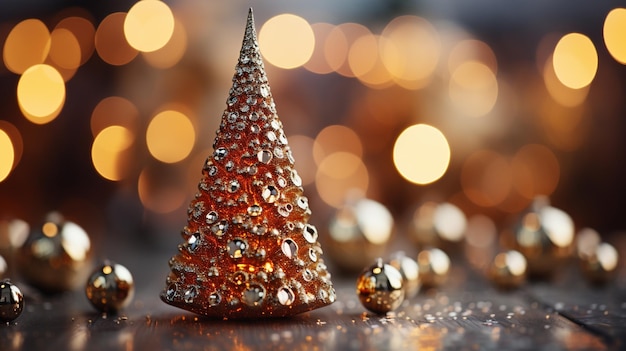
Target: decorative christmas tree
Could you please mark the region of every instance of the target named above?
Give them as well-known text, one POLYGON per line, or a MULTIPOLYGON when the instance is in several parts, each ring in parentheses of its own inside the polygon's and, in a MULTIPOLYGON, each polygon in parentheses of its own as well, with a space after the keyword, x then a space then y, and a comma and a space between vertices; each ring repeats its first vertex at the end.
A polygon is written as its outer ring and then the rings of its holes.
POLYGON ((164 302, 198 314, 226 319, 289 316, 331 304, 335 299, 335 292, 324 262, 316 228, 307 222, 311 214, 307 199, 303 194, 302 181, 294 166, 294 160, 275 108, 258 45, 252 12, 250 8, 241 51, 225 111, 213 145, 214 151, 204 165, 198 192, 188 207, 188 223, 181 233, 185 242, 179 246, 179 252, 169 262, 171 271, 166 280, 166 287, 160 296, 164 302))

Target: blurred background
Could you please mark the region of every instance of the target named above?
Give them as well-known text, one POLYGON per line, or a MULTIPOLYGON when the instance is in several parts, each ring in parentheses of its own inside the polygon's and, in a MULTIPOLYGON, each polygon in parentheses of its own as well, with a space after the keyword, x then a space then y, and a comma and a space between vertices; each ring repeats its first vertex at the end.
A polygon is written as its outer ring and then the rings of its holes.
POLYGON ((0 220, 21 219, 33 224, 41 223, 46 213, 55 210, 86 228, 96 246, 125 239, 173 253, 186 219, 186 206, 196 191, 204 159, 212 153, 212 142, 221 118, 241 44, 248 7, 254 7, 258 36, 273 95, 312 209, 312 221, 323 233, 345 200, 360 195, 375 200, 390 210, 398 237, 402 237, 416 209, 429 201, 452 204, 482 231, 499 232, 507 229, 539 194, 549 196, 551 204, 569 213, 577 228, 593 227, 608 239, 626 228, 626 99, 626 1, 527 1, 522 4, 490 0, 462 1, 277 1, 70 1, 0 1, 0 220))

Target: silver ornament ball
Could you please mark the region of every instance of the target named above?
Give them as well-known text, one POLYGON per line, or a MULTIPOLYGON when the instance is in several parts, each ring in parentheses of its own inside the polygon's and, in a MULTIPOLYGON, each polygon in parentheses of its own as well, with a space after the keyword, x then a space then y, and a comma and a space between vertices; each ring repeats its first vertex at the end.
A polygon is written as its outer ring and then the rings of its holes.
POLYGON ((21 315, 24 307, 24 302, 23 295, 18 287, 6 280, 1 282, 0 283, 0 321, 7 322, 13 321, 21 315))

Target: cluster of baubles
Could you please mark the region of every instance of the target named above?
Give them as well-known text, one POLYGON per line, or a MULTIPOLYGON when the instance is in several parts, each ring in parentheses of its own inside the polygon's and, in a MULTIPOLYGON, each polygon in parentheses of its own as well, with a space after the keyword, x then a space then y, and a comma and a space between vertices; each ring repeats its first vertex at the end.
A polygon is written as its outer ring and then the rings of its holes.
POLYGON ((395 310, 406 300, 414 298, 422 288, 435 288, 444 283, 447 278, 450 267, 450 259, 445 252, 437 248, 431 248, 420 251, 416 260, 401 251, 395 252, 385 260, 377 258, 374 263, 363 270, 356 281, 356 292, 363 306, 374 313, 383 314, 395 310))
POLYGON ((132 298, 132 294, 123 294, 124 289, 133 290, 132 278, 127 269, 119 265, 112 265, 113 269, 106 275, 104 280, 98 278, 104 270, 93 270, 92 244, 88 234, 81 226, 72 221, 66 220, 59 212, 50 212, 39 226, 30 226, 27 222, 17 219, 0 222, 0 279, 7 278, 0 283, 0 321, 10 322, 20 316, 24 306, 24 297, 17 285, 9 280, 11 276, 46 294, 55 294, 84 288, 88 298, 99 311, 114 311, 128 304, 132 298), (117 284, 118 280, 110 278, 120 273, 125 284, 117 284))
POLYGON ((464 213, 457 207, 449 203, 425 202, 414 211, 405 232, 410 241, 420 250, 416 260, 399 253, 391 255, 388 260, 372 259, 370 255, 379 255, 389 246, 393 228, 393 219, 384 206, 372 200, 362 199, 350 202, 338 210, 330 221, 329 238, 332 243, 331 257, 338 267, 346 272, 352 272, 357 265, 367 266, 357 280, 357 293, 366 308, 377 313, 385 313, 398 307, 403 299, 412 297, 420 288, 437 287, 445 282, 451 264, 446 252, 460 255, 464 246, 485 245, 490 247, 480 253, 493 258, 480 268, 495 287, 501 290, 512 290, 520 287, 529 279, 549 279, 558 272, 563 265, 574 257, 578 262, 583 275, 591 284, 605 284, 613 278, 617 269, 619 256, 617 251, 610 243, 602 242, 599 234, 594 229, 586 228, 575 233, 573 221, 567 213, 550 205, 546 197, 537 197, 528 209, 519 215, 513 225, 503 231, 498 241, 495 226, 491 237, 482 244, 470 243, 468 221, 464 213), (399 272, 402 279, 396 279, 399 272), (371 225, 373 219, 378 221, 371 225))

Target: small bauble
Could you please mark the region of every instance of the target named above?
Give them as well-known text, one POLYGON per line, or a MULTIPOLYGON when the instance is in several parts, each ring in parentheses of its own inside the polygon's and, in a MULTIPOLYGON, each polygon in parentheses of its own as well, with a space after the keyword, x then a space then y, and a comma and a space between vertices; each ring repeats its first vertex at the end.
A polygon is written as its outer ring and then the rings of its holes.
POLYGON ((134 283, 133 278, 129 270, 125 266, 107 261, 95 270, 88 280, 85 288, 86 296, 94 307, 101 312, 115 312, 121 310, 131 302, 134 295, 134 283))
POLYGON ((499 288, 505 290, 517 288, 525 282, 526 278, 527 262, 524 256, 520 252, 513 250, 500 253, 496 255, 491 264, 488 271, 488 275, 492 283, 499 288))
POLYGON ((326 252, 337 266, 346 272, 358 272, 365 266, 384 254, 389 240, 392 234, 394 225, 393 217, 387 208, 378 202, 368 199, 360 199, 350 203, 339 209, 331 220, 329 226, 329 242, 325 247, 326 252))
POLYGON ((0 281, 0 321, 5 322, 9 322, 19 317, 24 307, 24 301, 23 296, 19 288, 8 281, 0 281))
POLYGON ((562 210, 548 205, 546 198, 538 197, 533 203, 530 210, 522 214, 514 233, 515 249, 524 255, 528 262, 528 273, 530 277, 539 278, 549 278, 559 266, 563 263, 564 259, 570 255, 574 237, 574 224, 570 216, 562 210))
POLYGON ((434 247, 440 247, 448 249, 456 248, 463 240, 467 226, 467 219, 465 214, 455 205, 447 203, 426 202, 416 209, 409 224, 408 233, 409 237, 419 248, 434 247))
POLYGON ((579 255, 580 264, 583 274, 590 283, 600 285, 605 284, 614 278, 618 266, 619 256, 618 251, 610 244, 602 242, 598 244, 593 251, 583 255, 579 255))
POLYGON ((405 292, 405 298, 408 299, 415 297, 419 291, 421 284, 419 273, 419 267, 416 261, 401 251, 392 254, 389 260, 389 264, 395 268, 401 273, 403 280, 403 285, 405 292))
POLYGON ((443 251, 437 248, 429 248, 421 251, 417 257, 417 262, 419 269, 419 276, 424 288, 432 288, 437 287, 444 283, 447 279, 451 263, 448 255, 443 251))
POLYGON ((382 259, 378 258, 375 264, 365 269, 360 275, 357 280, 356 287, 356 291, 359 298, 364 307, 375 313, 383 314, 394 310, 400 306, 404 300, 405 294, 403 287, 403 281, 401 273, 391 265, 383 263, 382 259))
POLYGON ((28 283, 45 292, 53 293, 76 289, 83 284, 92 267, 91 250, 91 242, 85 230, 75 223, 70 221, 66 221, 57 213, 50 213, 43 225, 33 229, 26 241, 19 250, 17 257, 17 268, 28 283))

